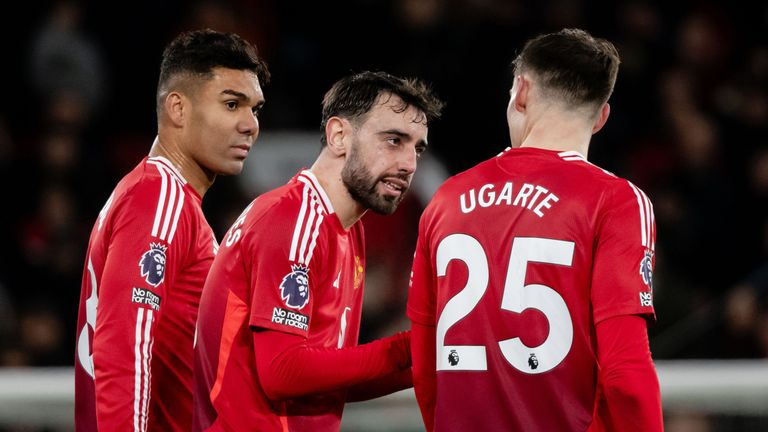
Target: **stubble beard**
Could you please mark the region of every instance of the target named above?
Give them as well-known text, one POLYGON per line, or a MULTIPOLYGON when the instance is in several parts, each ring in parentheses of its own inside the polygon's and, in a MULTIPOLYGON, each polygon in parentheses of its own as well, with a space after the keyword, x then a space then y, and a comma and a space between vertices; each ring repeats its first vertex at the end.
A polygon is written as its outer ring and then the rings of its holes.
POLYGON ((374 178, 372 173, 366 167, 356 149, 359 144, 355 143, 343 168, 341 174, 342 180, 350 195, 365 208, 373 211, 378 214, 385 215, 390 215, 395 211, 405 194, 405 190, 398 196, 388 196, 382 195, 377 192, 377 187, 382 177, 374 178))

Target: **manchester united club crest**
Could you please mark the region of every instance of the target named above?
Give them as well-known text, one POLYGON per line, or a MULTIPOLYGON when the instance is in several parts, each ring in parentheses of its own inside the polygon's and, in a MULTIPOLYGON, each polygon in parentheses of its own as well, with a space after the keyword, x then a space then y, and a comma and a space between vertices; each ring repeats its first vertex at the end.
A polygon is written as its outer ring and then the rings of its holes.
POLYGON ((641 261, 639 271, 643 281, 646 285, 650 287, 652 286, 653 266, 653 251, 646 249, 644 257, 641 261))
POLYGON ((157 243, 150 243, 150 249, 143 254, 139 263, 140 273, 150 285, 156 287, 163 281, 164 277, 166 262, 166 257, 165 252, 168 247, 157 243))
POLYGON ((302 265, 291 265, 292 271, 283 278, 279 288, 281 297, 286 305, 291 308, 300 310, 308 303, 310 294, 309 289, 308 272, 308 268, 302 265))

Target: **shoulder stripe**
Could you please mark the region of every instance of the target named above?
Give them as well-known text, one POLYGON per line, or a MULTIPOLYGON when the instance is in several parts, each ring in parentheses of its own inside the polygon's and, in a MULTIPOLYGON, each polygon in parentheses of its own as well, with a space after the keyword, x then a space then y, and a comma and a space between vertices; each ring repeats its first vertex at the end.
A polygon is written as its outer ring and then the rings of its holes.
POLYGON ((317 221, 315 225, 311 239, 311 243, 306 257, 306 265, 309 265, 317 242, 316 241, 319 234, 321 224, 324 218, 322 213, 320 213, 317 221))
POLYGON ((334 211, 331 201, 315 176, 312 172, 308 170, 304 170, 298 175, 298 180, 310 186, 315 193, 320 197, 320 201, 324 208, 324 213, 332 214, 334 211))
POLYGON ((310 183, 303 182, 302 203, 294 228, 289 256, 289 260, 297 262, 301 264, 308 265, 316 245, 316 240, 319 234, 319 230, 326 211, 321 202, 321 199, 310 183))
POLYGON ((170 222, 174 208, 176 204, 177 182, 173 179, 169 179, 168 183, 169 185, 169 194, 167 202, 165 204, 165 210, 164 215, 162 218, 162 230, 160 231, 159 238, 162 239, 166 239, 170 222))
POLYGON ((179 184, 179 190, 180 192, 178 201, 169 234, 167 242, 170 244, 174 237, 176 230, 181 211, 184 205, 185 193, 181 184, 179 184))
POLYGON ((655 250, 655 223, 652 204, 646 194, 636 186, 630 182, 627 182, 632 189, 636 197, 640 215, 640 223, 641 241, 642 245, 652 250, 655 250))
POLYGON ((158 233, 158 230, 161 219, 166 197, 167 184, 168 182, 167 176, 163 170, 159 166, 157 169, 161 176, 161 187, 154 221, 151 234, 152 236, 157 237, 158 233))
POLYGON ((167 242, 170 243, 173 239, 184 202, 185 194, 183 187, 183 183, 171 172, 169 168, 162 164, 154 164, 161 176, 161 188, 152 229, 151 235, 167 242))
POLYGON ((312 230, 315 223, 317 223, 318 210, 320 210, 317 202, 314 198, 310 198, 309 212, 307 220, 304 227, 298 259, 299 263, 306 264, 306 259, 307 247, 310 243, 312 230))
POLYGON ((639 210, 640 218, 641 242, 643 246, 647 246, 647 239, 645 215, 645 207, 643 203, 643 199, 640 194, 639 190, 632 183, 628 182, 634 193, 636 197, 639 210))
POLYGON ((303 224, 304 217, 307 210, 308 204, 308 187, 305 185, 302 189, 302 202, 300 210, 296 221, 292 238, 291 247, 289 255, 289 261, 296 261, 296 252, 300 235, 301 228, 303 224))

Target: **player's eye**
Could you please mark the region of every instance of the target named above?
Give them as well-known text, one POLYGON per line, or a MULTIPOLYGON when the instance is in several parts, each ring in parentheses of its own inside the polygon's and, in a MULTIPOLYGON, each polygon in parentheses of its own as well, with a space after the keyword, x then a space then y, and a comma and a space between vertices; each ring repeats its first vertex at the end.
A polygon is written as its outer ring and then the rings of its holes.
POLYGON ((238 105, 238 102, 236 101, 228 101, 224 103, 229 110, 233 110, 237 109, 238 105))
POLYGON ((390 137, 386 139, 387 143, 391 144, 392 145, 399 145, 401 141, 399 137, 390 137))

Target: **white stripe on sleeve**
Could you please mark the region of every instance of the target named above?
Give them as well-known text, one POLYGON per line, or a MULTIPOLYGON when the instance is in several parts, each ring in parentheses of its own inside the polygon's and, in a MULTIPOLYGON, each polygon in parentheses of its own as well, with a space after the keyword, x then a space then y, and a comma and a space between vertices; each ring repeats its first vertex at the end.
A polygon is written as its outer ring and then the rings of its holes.
POLYGON ((302 202, 301 208, 298 215, 294 229, 291 246, 289 257, 289 261, 296 261, 296 252, 299 240, 301 233, 301 228, 303 224, 307 206, 309 205, 307 199, 308 191, 308 187, 305 185, 303 189, 302 202))
POLYGON ((142 332, 144 317, 144 313, 145 309, 139 307, 137 314, 137 318, 135 330, 134 366, 135 370, 134 385, 134 431, 141 431, 140 421, 142 409, 141 400, 142 369, 143 365, 141 352, 142 332))
POLYGON ((647 247, 648 245, 647 241, 646 222, 646 218, 644 200, 638 188, 630 182, 628 182, 632 189, 637 199, 639 209, 640 217, 641 239, 642 245, 647 247))
POLYGON ((157 238, 159 226, 162 218, 163 210, 165 202, 167 186, 168 179, 166 173, 158 166, 158 170, 161 176, 162 181, 161 184, 161 188, 159 197, 154 221, 151 235, 157 238))

